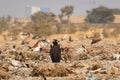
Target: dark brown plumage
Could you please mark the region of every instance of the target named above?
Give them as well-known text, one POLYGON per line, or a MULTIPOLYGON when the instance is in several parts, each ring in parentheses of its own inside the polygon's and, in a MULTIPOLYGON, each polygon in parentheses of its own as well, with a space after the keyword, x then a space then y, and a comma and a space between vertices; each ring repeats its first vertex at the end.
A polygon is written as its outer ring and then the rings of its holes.
POLYGON ((60 45, 59 45, 57 40, 54 40, 53 43, 53 47, 51 44, 50 55, 50 56, 52 60, 52 62, 60 62, 61 58, 61 52, 60 45))

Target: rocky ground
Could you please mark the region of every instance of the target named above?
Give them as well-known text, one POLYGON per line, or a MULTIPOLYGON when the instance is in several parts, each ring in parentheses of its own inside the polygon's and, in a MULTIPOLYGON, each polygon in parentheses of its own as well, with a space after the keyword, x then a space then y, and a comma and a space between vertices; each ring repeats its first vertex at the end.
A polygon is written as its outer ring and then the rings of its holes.
POLYGON ((118 42, 105 39, 95 44, 91 45, 90 44, 91 40, 87 39, 83 40, 74 40, 71 42, 66 41, 66 40, 61 42, 62 46, 69 46, 69 50, 68 52, 64 51, 62 53, 62 59, 60 63, 52 63, 51 59, 50 58, 49 53, 41 52, 27 51, 27 47, 25 45, 21 45, 19 40, 11 41, 1 41, 0 44, 0 80, 120 80, 120 45, 118 42), (16 45, 16 49, 15 50, 11 47, 14 45, 16 45))

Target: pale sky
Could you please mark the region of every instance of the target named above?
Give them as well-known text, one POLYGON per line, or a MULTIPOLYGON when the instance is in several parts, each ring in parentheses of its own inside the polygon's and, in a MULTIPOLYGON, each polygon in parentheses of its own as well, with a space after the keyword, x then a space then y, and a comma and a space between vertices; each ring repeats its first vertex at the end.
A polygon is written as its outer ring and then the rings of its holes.
POLYGON ((30 15, 28 14, 29 12, 27 11, 30 11, 30 7, 35 6, 39 7, 43 7, 50 8, 52 12, 56 14, 56 15, 60 14, 60 9, 66 5, 70 5, 70 4, 74 6, 74 11, 73 15, 84 15, 86 14, 86 10, 91 10, 93 8, 97 7, 101 5, 105 6, 109 8, 119 8, 120 10, 120 0, 0 0, 0 16, 5 16, 10 15, 14 17, 24 17, 30 15))

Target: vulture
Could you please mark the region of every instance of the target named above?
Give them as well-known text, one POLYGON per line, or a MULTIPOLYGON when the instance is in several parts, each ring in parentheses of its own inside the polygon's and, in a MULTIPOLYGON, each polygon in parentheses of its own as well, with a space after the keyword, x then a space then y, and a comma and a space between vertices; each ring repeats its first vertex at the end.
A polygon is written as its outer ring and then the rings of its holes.
POLYGON ((59 41, 55 39, 53 42, 53 45, 50 46, 50 56, 52 60, 52 62, 60 62, 61 58, 61 49, 59 44, 58 43, 59 41))

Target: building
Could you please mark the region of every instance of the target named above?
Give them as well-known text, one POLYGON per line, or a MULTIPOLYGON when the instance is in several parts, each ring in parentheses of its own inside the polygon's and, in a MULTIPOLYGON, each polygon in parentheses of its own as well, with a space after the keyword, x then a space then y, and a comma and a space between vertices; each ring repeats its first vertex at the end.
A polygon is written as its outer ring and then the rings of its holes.
POLYGON ((49 8, 43 7, 38 7, 32 6, 31 9, 31 14, 33 15, 35 13, 41 11, 39 12, 50 13, 51 12, 49 8))

